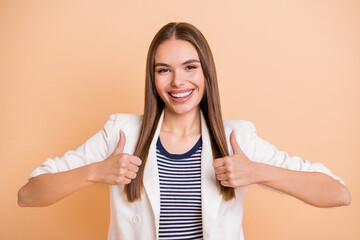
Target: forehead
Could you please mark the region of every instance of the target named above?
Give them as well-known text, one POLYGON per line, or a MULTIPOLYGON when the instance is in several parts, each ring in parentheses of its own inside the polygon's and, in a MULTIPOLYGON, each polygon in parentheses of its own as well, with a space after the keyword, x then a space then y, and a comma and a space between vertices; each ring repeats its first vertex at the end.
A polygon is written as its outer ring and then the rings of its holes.
POLYGON ((196 50, 194 46, 190 43, 188 41, 176 39, 172 39, 164 42, 159 45, 155 53, 155 63, 162 62, 160 63, 175 64, 180 64, 190 59, 200 60, 199 59, 199 58, 196 50))

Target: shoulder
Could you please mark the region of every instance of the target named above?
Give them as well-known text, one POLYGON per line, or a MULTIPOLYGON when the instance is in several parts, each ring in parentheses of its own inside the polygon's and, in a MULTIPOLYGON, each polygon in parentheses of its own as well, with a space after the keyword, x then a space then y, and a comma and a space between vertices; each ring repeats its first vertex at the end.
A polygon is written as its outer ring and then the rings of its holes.
POLYGON ((108 131, 122 129, 123 131, 126 129, 132 130, 139 129, 141 126, 142 120, 142 116, 134 114, 122 113, 113 113, 115 114, 111 114, 108 120, 105 124, 105 129, 110 130, 108 131))
POLYGON ((141 124, 142 119, 142 115, 138 115, 129 113, 115 113, 110 115, 109 120, 114 122, 114 124, 119 124, 121 125, 126 124, 124 125, 131 124, 136 125, 141 124))
POLYGON ((257 134, 257 131, 255 126, 251 121, 245 120, 226 120, 222 122, 224 123, 224 125, 225 133, 228 139, 229 139, 231 133, 234 129, 235 135, 235 137, 240 145, 247 145, 251 140, 256 138, 257 134))
POLYGON ((233 131, 231 130, 239 131, 246 131, 244 130, 256 131, 256 127, 255 126, 251 121, 245 120, 225 120, 223 121, 224 125, 225 131, 233 131))
POLYGON ((123 152, 131 153, 133 152, 140 132, 142 121, 142 115, 129 114, 119 113, 115 113, 110 115, 109 119, 105 125, 105 131, 109 141, 108 145, 110 150, 109 152, 113 152, 117 145, 119 140, 119 130, 121 129, 124 133, 126 137, 126 144, 123 152))

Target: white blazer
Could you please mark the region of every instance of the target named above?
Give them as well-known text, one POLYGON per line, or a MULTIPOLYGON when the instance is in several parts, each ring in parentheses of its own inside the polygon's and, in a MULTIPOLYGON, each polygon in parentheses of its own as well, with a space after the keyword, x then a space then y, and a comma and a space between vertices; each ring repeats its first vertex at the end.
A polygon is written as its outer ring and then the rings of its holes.
MULTIPOLYGON (((144 190, 139 201, 129 203, 124 192, 124 185, 110 185, 110 195, 111 217, 108 235, 109 240, 157 239, 159 230, 160 192, 156 153, 156 142, 159 136, 164 114, 163 111, 150 147, 144 174, 144 190)), ((201 165, 201 192, 203 231, 204 239, 210 240, 227 239, 244 239, 242 226, 244 187, 235 189, 236 198, 230 201, 225 201, 222 197, 216 183, 215 171, 212 165, 213 159, 208 129, 204 118, 201 113, 202 144, 201 165)), ((98 132, 75 151, 69 151, 61 158, 48 159, 30 174, 29 178, 45 173, 54 173, 69 170, 95 162, 104 160, 112 154, 119 141, 119 129, 123 130, 126 136, 125 153, 133 154, 140 130, 142 117, 131 114, 112 114, 102 130, 98 132)), ((293 170, 325 173, 344 184, 343 180, 335 175, 321 163, 313 163, 296 156, 290 157, 287 153, 277 150, 275 146, 258 137, 255 127, 251 122, 242 120, 227 120, 224 124, 230 154, 233 154, 229 139, 231 131, 235 129, 235 137, 242 150, 250 160, 293 170)))

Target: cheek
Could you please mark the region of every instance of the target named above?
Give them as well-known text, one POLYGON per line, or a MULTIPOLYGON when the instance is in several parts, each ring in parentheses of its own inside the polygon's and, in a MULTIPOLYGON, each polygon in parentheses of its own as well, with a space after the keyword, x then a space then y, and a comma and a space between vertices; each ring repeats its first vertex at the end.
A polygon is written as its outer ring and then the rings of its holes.
POLYGON ((199 72, 196 77, 195 80, 196 78, 196 84, 201 92, 203 93, 204 92, 205 84, 205 78, 202 72, 199 72))
POLYGON ((163 81, 161 81, 161 78, 155 77, 154 84, 155 84, 155 88, 159 94, 159 91, 160 93, 163 88, 163 81))
POLYGON ((204 81, 205 81, 204 75, 202 71, 197 71, 193 72, 187 76, 190 80, 191 78, 191 82, 199 87, 199 89, 205 88, 204 87, 204 83, 205 85, 204 81))
POLYGON ((154 85, 157 92, 158 94, 159 92, 159 85, 158 87, 159 84, 157 79, 155 77, 154 81, 154 85))
POLYGON ((205 94, 205 87, 206 89, 205 81, 206 81, 204 76, 202 74, 202 77, 200 81, 199 82, 199 86, 201 98, 203 98, 205 94))
POLYGON ((166 89, 166 82, 163 78, 155 77, 154 83, 155 87, 157 93, 163 101, 165 101, 164 96, 168 95, 167 94, 166 89))

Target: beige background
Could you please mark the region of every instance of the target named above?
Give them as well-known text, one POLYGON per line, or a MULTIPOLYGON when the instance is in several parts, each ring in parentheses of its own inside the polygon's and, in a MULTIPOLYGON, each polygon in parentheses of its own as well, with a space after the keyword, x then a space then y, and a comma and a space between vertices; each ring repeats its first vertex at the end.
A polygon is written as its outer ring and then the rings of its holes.
POLYGON ((108 186, 97 185, 77 193, 52 206, 43 208, 21 208, 17 206, 17 190, 24 184, 29 173, 48 157, 62 156, 67 150, 75 149, 101 128, 112 112, 141 114, 143 107, 145 60, 150 41, 159 28, 170 21, 187 21, 198 27, 209 41, 217 66, 224 119, 245 119, 254 122, 260 136, 292 155, 298 155, 312 162, 321 162, 345 180, 352 193, 352 203, 349 207, 321 209, 304 204, 296 199, 255 186, 247 187, 244 209, 244 229, 246 239, 293 239, 340 239, 353 240, 360 239, 359 216, 360 179, 359 175, 360 97, 360 1, 341 0, 335 1, 282 1, 278 0, 238 1, 105 1, 11 1, 1 0, 0 5, 0 158, 1 163, 0 186, 0 239, 106 239, 109 220, 108 186))

